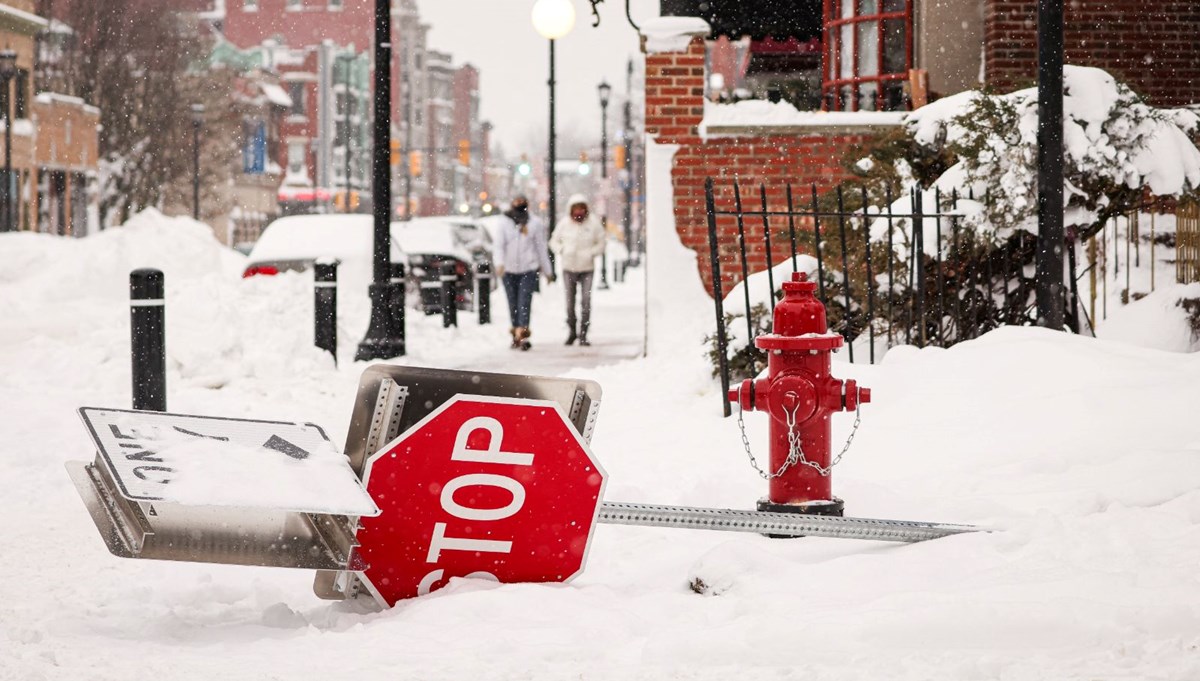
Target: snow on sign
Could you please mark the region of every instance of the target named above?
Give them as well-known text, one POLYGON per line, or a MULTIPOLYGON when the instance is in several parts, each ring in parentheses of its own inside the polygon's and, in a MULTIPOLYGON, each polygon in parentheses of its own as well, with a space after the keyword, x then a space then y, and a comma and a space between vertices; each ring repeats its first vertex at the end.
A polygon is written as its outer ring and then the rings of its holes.
POLYGON ((583 569, 587 548, 600 506, 606 475, 557 402, 458 394, 369 458, 365 474, 367 489, 382 508, 381 516, 362 519, 358 551, 370 566, 363 576, 376 597, 389 605, 442 587, 452 577, 483 577, 505 582, 566 582, 583 569))
POLYGON ((211 417, 153 412, 83 407, 79 411, 103 461, 124 498, 137 501, 245 508, 285 508, 300 512, 362 516, 378 514, 378 508, 362 488, 345 458, 337 451, 321 428, 315 424, 211 417))

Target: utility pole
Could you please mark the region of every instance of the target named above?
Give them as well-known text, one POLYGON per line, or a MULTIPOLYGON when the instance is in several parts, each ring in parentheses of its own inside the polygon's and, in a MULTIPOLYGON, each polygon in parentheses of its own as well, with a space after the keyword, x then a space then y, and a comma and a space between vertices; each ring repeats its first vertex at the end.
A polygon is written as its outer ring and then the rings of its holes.
POLYGON ((1063 224, 1063 5, 1062 0, 1038 0, 1038 129, 1037 133, 1038 155, 1038 248, 1036 256, 1036 300, 1039 325, 1057 330, 1064 327, 1063 264, 1064 233, 1063 224))

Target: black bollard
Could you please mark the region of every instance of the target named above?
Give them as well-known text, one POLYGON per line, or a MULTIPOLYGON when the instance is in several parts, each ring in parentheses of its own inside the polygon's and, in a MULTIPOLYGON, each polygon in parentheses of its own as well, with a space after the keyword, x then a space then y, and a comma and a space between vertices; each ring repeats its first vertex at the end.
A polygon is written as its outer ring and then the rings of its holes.
POLYGON ((444 328, 457 327, 456 285, 457 281, 454 262, 448 260, 441 263, 439 279, 441 284, 441 303, 444 328))
POLYGON ((134 410, 166 411, 164 277, 162 271, 155 269, 138 269, 130 272, 131 324, 132 404, 134 410))
POLYGON ((389 294, 388 308, 393 326, 393 337, 399 340, 401 347, 405 344, 406 331, 405 327, 406 319, 406 272, 404 263, 390 263, 389 294))
POLYGON ((318 262, 314 265, 314 334, 316 347, 332 353, 336 366, 337 360, 337 275, 338 263, 334 261, 318 262))
POLYGON ((476 281, 476 293, 478 312, 478 321, 480 325, 487 325, 491 323, 490 314, 490 306, 491 284, 493 278, 491 266, 490 262, 482 262, 477 266, 476 281))

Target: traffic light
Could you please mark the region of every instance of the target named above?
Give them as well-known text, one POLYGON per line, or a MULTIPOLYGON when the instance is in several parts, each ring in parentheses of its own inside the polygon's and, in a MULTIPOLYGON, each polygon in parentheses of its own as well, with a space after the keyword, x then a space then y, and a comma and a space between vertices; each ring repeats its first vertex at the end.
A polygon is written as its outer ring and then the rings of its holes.
POLYGON ((620 145, 615 148, 614 161, 616 170, 624 170, 626 167, 626 153, 624 145, 620 145))
POLYGON ((518 172, 521 176, 529 176, 532 171, 532 167, 528 160, 526 156, 523 155, 520 163, 517 168, 518 172))
POLYGON ((409 154, 409 174, 412 176, 420 176, 422 172, 422 153, 419 151, 411 151, 409 154))
POLYGON ((466 167, 470 167, 471 155, 470 141, 467 139, 462 139, 459 141, 458 160, 459 164, 466 167))
POLYGON ((591 170, 586 152, 580 152, 580 162, 578 168, 578 173, 585 176, 589 174, 591 170))
POLYGON ((400 141, 393 138, 390 142, 390 165, 395 166, 400 165, 400 141))

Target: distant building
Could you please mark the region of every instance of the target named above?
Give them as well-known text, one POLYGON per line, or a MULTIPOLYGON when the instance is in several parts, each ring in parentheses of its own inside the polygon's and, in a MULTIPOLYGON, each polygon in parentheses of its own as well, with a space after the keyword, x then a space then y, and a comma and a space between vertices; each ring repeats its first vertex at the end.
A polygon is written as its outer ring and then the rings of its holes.
MULTIPOLYGON (((0 44, 16 52, 16 72, 5 90, 0 90, 0 112, 12 111, 11 175, 6 170, 0 155, 0 230, 15 229, 33 230, 52 234, 81 236, 98 227, 94 209, 97 204, 95 185, 97 176, 99 111, 80 100, 51 91, 52 79, 43 84, 37 77, 43 63, 52 69, 56 43, 70 39, 72 32, 69 27, 34 14, 34 0, 10 0, 0 4, 0 44)), ((0 134, 0 154, 4 153, 5 136, 0 134)))
MULTIPOLYGON (((273 55, 268 67, 277 70, 293 103, 282 128, 287 170, 279 194, 282 212, 344 210, 347 182, 351 209, 366 210, 370 207, 371 164, 374 0, 225 0, 213 23, 232 45, 273 55), (347 157, 350 163, 349 179, 345 169, 347 157)), ((463 118, 469 139, 478 139, 481 126, 478 116, 478 71, 471 67, 460 83, 450 55, 426 49, 427 25, 421 24, 415 0, 394 0, 392 12, 393 47, 391 133, 393 154, 392 195, 394 214, 436 215, 450 213, 465 201, 473 211, 479 208, 483 171, 483 153, 474 153, 467 172, 460 171, 456 122, 463 118)))
POLYGON ((284 121, 293 104, 277 71, 268 67, 268 61, 262 50, 239 51, 227 42, 219 41, 213 49, 211 63, 214 68, 230 68, 238 74, 234 81, 234 91, 230 93, 233 108, 241 115, 240 155, 230 160, 233 165, 232 182, 226 191, 219 191, 219 205, 206 205, 205 215, 221 240, 231 246, 246 248, 255 242, 265 226, 279 214, 278 191, 283 180, 286 148, 283 142, 284 121))

